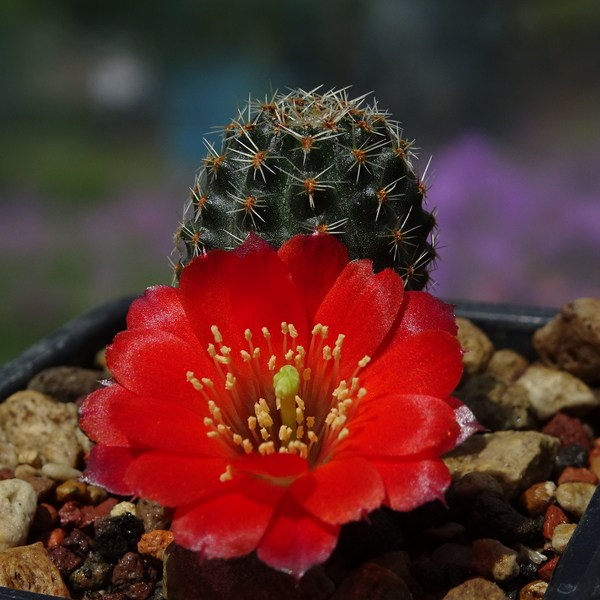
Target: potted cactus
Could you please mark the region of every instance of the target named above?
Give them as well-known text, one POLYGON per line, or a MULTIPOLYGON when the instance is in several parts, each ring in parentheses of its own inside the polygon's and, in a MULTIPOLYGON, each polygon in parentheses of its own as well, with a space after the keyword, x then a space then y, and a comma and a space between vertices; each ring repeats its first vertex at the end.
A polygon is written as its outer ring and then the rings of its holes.
MULTIPOLYGON (((83 479, 121 496, 142 496, 176 509, 172 527, 178 544, 209 559, 234 561, 254 550, 261 562, 298 578, 333 555, 342 526, 377 510, 409 511, 443 496, 451 481, 440 456, 480 429, 469 409, 450 395, 461 376, 462 364, 452 307, 423 292, 437 257, 435 216, 425 208, 425 173, 415 171, 413 145, 387 113, 348 96, 346 90, 325 92, 296 90, 263 102, 250 102, 223 131, 223 146, 218 149, 207 141, 208 154, 192 188, 176 238, 180 255, 175 268, 175 285, 150 288, 142 298, 119 300, 74 322, 0 370, 0 397, 18 389, 42 367, 59 364, 85 364, 126 325, 108 350, 108 363, 115 380, 89 396, 81 410, 81 425, 95 442, 83 479)), ((548 321, 555 312, 463 303, 455 311, 482 326, 498 344, 531 354, 531 331, 548 321)), ((169 598, 190 598, 190 589, 171 583, 169 598)), ((0 589, 0 598, 20 597, 0 589)))

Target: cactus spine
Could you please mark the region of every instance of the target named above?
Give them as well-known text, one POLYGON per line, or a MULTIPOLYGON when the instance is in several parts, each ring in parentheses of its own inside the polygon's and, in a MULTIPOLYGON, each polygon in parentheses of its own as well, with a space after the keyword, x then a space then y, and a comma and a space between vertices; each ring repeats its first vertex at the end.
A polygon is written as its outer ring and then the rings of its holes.
POLYGON ((435 258, 436 225, 434 215, 423 208, 426 187, 413 168, 413 144, 403 139, 401 126, 376 106, 364 105, 365 97, 350 100, 345 89, 321 94, 296 90, 264 102, 250 101, 224 130, 221 149, 205 140, 208 151, 191 192, 182 223, 175 236, 180 253, 179 268, 201 252, 214 248, 230 248, 241 242, 252 229, 276 247, 295 234, 316 231, 328 232, 340 238, 347 246, 351 259, 370 258, 376 271, 392 266, 403 278, 407 289, 422 289, 430 279, 429 270, 435 258))

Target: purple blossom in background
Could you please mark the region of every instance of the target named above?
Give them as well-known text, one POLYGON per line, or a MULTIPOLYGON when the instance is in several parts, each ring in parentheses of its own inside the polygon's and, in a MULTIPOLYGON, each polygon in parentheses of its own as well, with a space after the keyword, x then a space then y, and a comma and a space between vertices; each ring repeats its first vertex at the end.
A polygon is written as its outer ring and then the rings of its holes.
POLYGON ((526 163, 497 149, 489 139, 471 133, 450 144, 434 156, 435 172, 429 195, 431 202, 439 207, 438 218, 440 227, 441 259, 434 277, 438 284, 434 293, 448 298, 558 306, 576 297, 600 294, 600 176, 591 163, 585 164, 559 153, 559 148, 541 164, 526 163))

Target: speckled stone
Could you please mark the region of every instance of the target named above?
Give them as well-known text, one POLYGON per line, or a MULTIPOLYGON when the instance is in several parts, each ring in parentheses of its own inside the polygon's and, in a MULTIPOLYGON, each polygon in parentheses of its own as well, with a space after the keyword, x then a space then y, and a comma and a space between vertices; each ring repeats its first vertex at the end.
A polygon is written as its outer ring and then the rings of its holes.
POLYGON ((506 498, 512 499, 533 484, 548 479, 552 469, 554 459, 559 451, 560 443, 558 439, 535 431, 500 432, 473 435, 458 447, 443 457, 444 462, 449 469, 454 482, 469 472, 485 472, 493 475, 503 487, 506 498))
POLYGON ((487 366, 487 372, 491 375, 509 384, 515 381, 525 370, 529 365, 529 361, 524 357, 515 351, 510 349, 500 349, 493 354, 487 366))
POLYGON ((534 423, 532 418, 528 391, 517 383, 508 383, 487 373, 470 377, 470 379, 454 394, 470 408, 481 425, 486 428, 496 431, 504 430, 532 428, 534 423))
POLYGON ((510 548, 506 547, 496 539, 483 539, 475 540, 472 545, 472 557, 470 563, 470 567, 476 574, 481 575, 499 582, 509 581, 519 575, 520 569, 517 560, 518 553, 510 548))
POLYGON ((533 337, 533 344, 542 360, 548 364, 569 372, 590 384, 600 384, 600 299, 592 298, 579 298, 563 306, 559 314, 542 328, 536 331, 533 337))
POLYGON ((499 588, 496 584, 481 577, 476 577, 466 581, 460 585, 452 589, 444 596, 442 600, 509 600, 500 587, 499 588))
POLYGON ((553 549, 559 554, 562 554, 566 547, 578 524, 558 524, 554 529, 551 541, 553 549))
POLYGON ((548 419, 560 411, 565 411, 575 414, 584 414, 599 405, 599 401, 589 387, 582 381, 569 373, 540 365, 531 365, 516 382, 527 390, 531 406, 537 417, 541 420, 548 419))
POLYGON ((27 389, 35 390, 51 397, 58 402, 75 402, 80 396, 84 396, 101 387, 100 381, 103 377, 103 372, 74 366, 58 366, 45 369, 36 374, 28 384, 27 389))
POLYGON ((519 596, 519 600, 542 600, 546 592, 548 586, 547 582, 540 580, 536 580, 525 585, 521 590, 519 596))
POLYGON ((23 545, 26 540, 29 530, 33 522, 37 508, 37 495, 31 484, 19 479, 8 479, 0 481, 0 550, 23 545))
POLYGON ((548 507, 554 498, 557 485, 551 481, 546 481, 534 484, 524 491, 519 498, 519 505, 525 512, 528 516, 533 517, 544 515, 548 507))
POLYGON ((50 559, 41 542, 30 545, 13 548, 0 551, 0 586, 66 598, 70 598, 69 591, 62 579, 60 572, 50 559))
POLYGON ((565 483, 557 487, 556 496, 557 501, 562 508, 577 519, 581 518, 587 507, 595 490, 596 486, 589 483, 577 482, 565 483))
POLYGON ((461 318, 457 318, 456 322, 458 326, 458 340, 462 348, 466 351, 463 357, 464 371, 464 380, 473 376, 484 372, 495 350, 493 343, 483 331, 468 319, 461 318))
POLYGON ((545 514, 543 528, 543 536, 547 539, 551 541, 555 527, 560 524, 569 523, 569 519, 562 510, 562 509, 554 505, 550 505, 547 509, 545 514))

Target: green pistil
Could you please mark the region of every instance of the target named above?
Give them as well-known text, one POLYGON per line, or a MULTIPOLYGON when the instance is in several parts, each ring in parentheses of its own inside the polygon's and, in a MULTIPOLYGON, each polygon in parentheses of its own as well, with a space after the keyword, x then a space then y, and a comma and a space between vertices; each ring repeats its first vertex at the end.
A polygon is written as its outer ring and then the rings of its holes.
POLYGON ((295 399, 299 389, 300 381, 300 375, 297 369, 290 365, 285 365, 273 376, 273 383, 276 397, 280 400, 280 412, 283 424, 291 429, 293 433, 291 438, 295 438, 296 428, 296 404, 295 399))

